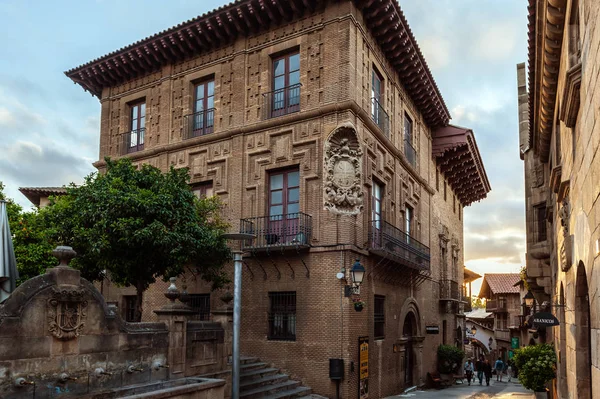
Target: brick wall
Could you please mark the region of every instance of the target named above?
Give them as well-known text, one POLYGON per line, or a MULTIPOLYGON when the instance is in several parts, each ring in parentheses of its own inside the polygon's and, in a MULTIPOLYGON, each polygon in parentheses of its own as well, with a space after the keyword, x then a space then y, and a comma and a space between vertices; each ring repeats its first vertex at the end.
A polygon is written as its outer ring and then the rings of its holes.
MULTIPOLYGON (((427 372, 435 368, 435 348, 444 341, 442 335, 425 335, 425 325, 441 325, 446 320, 446 343, 454 343, 454 331, 462 322, 453 314, 444 313, 439 301, 439 281, 441 273, 440 234, 447 229, 448 249, 446 253, 447 276, 462 284, 463 252, 462 221, 458 216, 459 204, 454 208, 450 186, 445 200, 435 187, 435 163, 431 156, 431 131, 365 26, 361 15, 351 2, 331 3, 324 10, 265 32, 238 39, 231 45, 163 68, 157 72, 103 91, 100 157, 121 155, 121 134, 128 130, 128 103, 143 98, 147 102, 145 151, 129 155, 134 161, 148 163, 165 170, 170 166, 190 168, 192 183, 212 180, 214 191, 225 203, 225 215, 236 232, 241 218, 267 216, 268 172, 294 166, 300 170, 300 211, 312 216, 312 242, 308 252, 248 256, 243 271, 242 352, 273 363, 313 388, 314 392, 328 396, 335 395, 335 385, 328 379, 328 358, 344 358, 346 378, 341 385, 342 397, 353 398, 358 396, 358 336, 370 336, 370 395, 375 398, 393 394, 404 388, 404 359, 407 341, 403 336, 404 319, 410 310, 416 315, 414 384, 424 383, 427 372), (403 269, 367 252, 371 204, 370 195, 374 180, 384 186, 383 207, 384 220, 401 229, 407 204, 414 209, 413 235, 431 250, 431 278, 419 286, 402 284, 403 269), (364 210, 357 215, 336 215, 323 208, 324 147, 332 131, 345 122, 355 126, 357 139, 363 152, 362 163, 364 210), (271 91, 271 56, 296 48, 300 55, 300 112, 271 119, 264 119, 263 94, 271 91), (212 76, 215 82, 215 128, 212 134, 183 141, 183 117, 192 111, 193 81, 212 76), (297 300, 297 334, 295 342, 267 340, 269 291, 295 291, 297 300), (343 284, 335 277, 343 265, 349 270, 357 255, 368 270, 360 297, 368 303, 365 310, 356 313, 350 300, 342 296, 343 284), (390 117, 389 138, 371 120, 371 75, 375 67, 384 79, 383 107, 390 117), (377 342, 373 338, 373 295, 385 295, 385 337, 377 342), (417 162, 414 168, 406 167, 403 127, 406 114, 412 119, 417 162), (453 243, 456 250, 455 270, 451 270, 453 243)), ((163 302, 167 283, 157 282, 144 295, 143 320, 155 320, 151 310, 163 302)), ((108 300, 122 303, 121 295, 134 294, 131 288, 118 288, 105 281, 103 290, 108 300)), ((186 276, 189 293, 209 293, 208 285, 186 276)), ((211 309, 220 306, 219 293, 211 294, 211 309)))

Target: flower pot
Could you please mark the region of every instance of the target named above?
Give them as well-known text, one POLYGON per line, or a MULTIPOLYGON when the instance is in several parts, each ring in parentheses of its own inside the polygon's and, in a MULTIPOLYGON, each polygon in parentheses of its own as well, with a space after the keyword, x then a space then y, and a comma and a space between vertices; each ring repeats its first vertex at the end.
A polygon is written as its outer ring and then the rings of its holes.
POLYGON ((229 292, 227 292, 221 296, 220 299, 226 304, 227 304, 232 300, 234 299, 232 294, 229 292))
POLYGON ((363 304, 359 303, 355 303, 354 306, 355 311, 359 312, 363 310, 363 304))

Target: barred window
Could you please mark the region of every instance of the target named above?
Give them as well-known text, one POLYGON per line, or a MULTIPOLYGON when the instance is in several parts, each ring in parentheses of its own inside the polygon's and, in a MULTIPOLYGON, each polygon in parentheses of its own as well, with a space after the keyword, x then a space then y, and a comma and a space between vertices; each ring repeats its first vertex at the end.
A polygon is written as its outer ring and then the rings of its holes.
POLYGON ((385 296, 375 295, 374 300, 374 339, 383 339, 385 335, 385 296))
POLYGON ((193 317, 195 320, 206 321, 210 320, 210 294, 190 294, 189 297, 190 298, 189 305, 196 314, 193 317))
POLYGON ((534 232, 535 242, 539 242, 547 240, 546 223, 546 207, 545 203, 543 203, 538 205, 534 206, 534 225, 535 230, 534 232))
POLYGON ((268 316, 269 325, 268 338, 270 340, 281 340, 296 341, 296 292, 269 292, 270 310, 268 316))
POLYGON ((133 322, 137 321, 135 317, 136 311, 137 296, 135 295, 126 295, 128 296, 123 296, 124 304, 124 315, 125 321, 129 322, 133 322))

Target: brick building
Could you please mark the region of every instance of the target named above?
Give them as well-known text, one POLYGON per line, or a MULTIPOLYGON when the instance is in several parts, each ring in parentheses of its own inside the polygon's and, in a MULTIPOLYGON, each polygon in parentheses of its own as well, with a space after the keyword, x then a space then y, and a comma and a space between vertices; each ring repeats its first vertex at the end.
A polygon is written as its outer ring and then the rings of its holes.
MULTIPOLYGON (((320 394, 335 396, 335 385, 329 378, 329 358, 344 359, 345 375, 340 396, 353 399, 359 395, 359 336, 369 339, 368 395, 382 398, 409 386, 424 383, 427 372, 434 370, 436 347, 442 343, 462 345, 464 324, 463 262, 463 208, 485 197, 490 188, 472 130, 449 125, 450 115, 397 1, 239 0, 66 72, 67 76, 101 101, 100 160, 94 164, 101 172, 105 167, 104 157, 129 157, 136 163, 148 163, 164 170, 170 167, 189 167, 193 189, 200 195, 218 195, 225 205, 224 212, 234 231, 255 233, 256 239, 245 244, 242 308, 242 354, 257 356, 284 369, 320 394), (348 272, 357 258, 368 271, 359 293, 366 306, 362 312, 355 311, 351 297, 345 297, 348 272), (439 334, 426 334, 426 326, 439 327, 439 334)), ((203 318, 220 305, 219 295, 188 274, 184 281, 203 318)), ((155 301, 164 301, 165 283, 157 283, 144 296, 144 320, 151 320, 155 301)), ((132 292, 103 282, 103 294, 127 311, 132 292)))
POLYGON ((598 355, 600 338, 600 308, 596 305, 600 283, 594 269, 598 269, 600 261, 600 178, 600 158, 599 154, 600 126, 597 121, 600 104, 600 91, 597 85, 598 79, 600 31, 595 29, 600 15, 599 3, 595 0, 529 0, 529 29, 528 80, 524 64, 518 64, 520 158, 524 161, 527 233, 527 256, 526 261, 528 284, 542 309, 552 312, 560 320, 560 325, 544 331, 545 340, 554 343, 558 357, 555 393, 557 397, 583 398, 600 397, 600 359, 598 355))

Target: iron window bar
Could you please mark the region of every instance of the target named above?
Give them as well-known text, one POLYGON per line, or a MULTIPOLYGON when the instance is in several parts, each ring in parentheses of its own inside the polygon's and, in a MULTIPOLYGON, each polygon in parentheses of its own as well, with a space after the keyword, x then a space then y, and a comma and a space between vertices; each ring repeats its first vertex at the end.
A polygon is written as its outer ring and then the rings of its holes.
POLYGON ((300 111, 300 96, 302 84, 299 83, 269 92, 263 94, 263 107, 265 111, 265 119, 268 119, 300 111))
POLYGON ((268 314, 268 340, 277 340, 296 341, 296 292, 268 292, 270 307, 268 314))
POLYGON ((371 115, 374 121, 378 126, 387 138, 389 138, 389 116, 382 106, 379 101, 376 97, 371 97, 371 115))
POLYGON ((127 132, 123 134, 123 146, 122 155, 124 155, 135 152, 140 151, 144 149, 145 133, 145 128, 139 128, 141 129, 132 130, 127 132))
POLYGON ((184 139, 188 139, 213 133, 214 129, 214 119, 215 109, 211 108, 184 116, 184 139))

